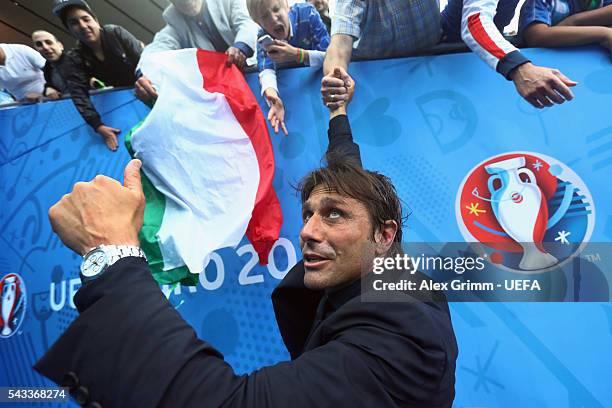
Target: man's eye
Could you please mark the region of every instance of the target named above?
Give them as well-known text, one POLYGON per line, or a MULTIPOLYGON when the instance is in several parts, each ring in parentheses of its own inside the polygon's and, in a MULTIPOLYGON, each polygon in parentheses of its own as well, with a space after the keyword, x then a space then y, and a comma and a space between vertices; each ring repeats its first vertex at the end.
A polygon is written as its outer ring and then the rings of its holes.
POLYGON ((303 223, 307 223, 310 218, 313 215, 310 213, 305 213, 302 215, 303 223))
POLYGON ((336 209, 329 211, 328 217, 331 219, 335 219, 340 218, 342 214, 341 213, 339 210, 334 210, 336 209))

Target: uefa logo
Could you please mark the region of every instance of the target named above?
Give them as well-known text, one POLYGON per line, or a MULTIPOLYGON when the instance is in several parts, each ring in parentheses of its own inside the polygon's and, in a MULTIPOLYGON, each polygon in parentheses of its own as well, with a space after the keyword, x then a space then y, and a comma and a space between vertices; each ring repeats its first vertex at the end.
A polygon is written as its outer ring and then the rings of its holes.
POLYGON ((494 264, 522 273, 536 273, 560 266, 578 252, 590 239, 595 224, 595 209, 591 194, 585 184, 573 170, 563 163, 549 156, 531 152, 510 152, 487 159, 476 166, 469 172, 461 184, 457 194, 455 210, 458 225, 465 240, 469 242, 479 242, 486 246, 485 253, 494 264))
POLYGON ((19 328, 24 320, 26 307, 26 301, 27 297, 25 284, 22 278, 18 274, 12 273, 4 276, 0 281, 1 305, 0 328, 0 338, 7 338, 17 333, 19 328))

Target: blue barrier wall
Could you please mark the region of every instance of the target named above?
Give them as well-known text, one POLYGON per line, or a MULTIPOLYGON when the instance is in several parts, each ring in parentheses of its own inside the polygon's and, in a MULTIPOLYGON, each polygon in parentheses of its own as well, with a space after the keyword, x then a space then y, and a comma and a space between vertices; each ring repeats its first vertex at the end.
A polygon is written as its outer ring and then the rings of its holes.
MULTIPOLYGON (((465 178, 478 163, 504 153, 519 151, 554 158, 569 167, 587 185, 593 203, 591 242, 612 241, 612 204, 609 177, 612 166, 612 67, 608 55, 595 47, 565 51, 525 50, 527 55, 542 65, 556 67, 578 83, 574 101, 546 110, 535 110, 517 95, 513 86, 470 54, 461 54, 355 63, 350 66, 358 85, 350 115, 356 140, 361 146, 365 166, 390 175, 411 214, 404 231, 407 240, 433 242, 464 241, 455 200, 465 178)), ((0 339, 0 384, 16 386, 47 384, 30 367, 77 315, 71 299, 78 286, 78 257, 62 246, 50 228, 46 210, 79 180, 89 180, 100 172, 122 180, 122 171, 129 158, 124 148, 113 154, 83 122, 69 100, 0 110, 0 279, 11 272, 23 277, 26 296, 18 326, 12 336, 0 339)), ((451 308, 460 349, 455 407, 612 407, 612 304, 606 303, 454 303, 451 308)), ((300 227, 299 202, 291 186, 319 162, 327 146, 327 112, 320 102, 320 72, 304 68, 279 72, 279 82, 287 110, 288 137, 272 135, 277 164, 274 184, 282 204, 285 220, 280 239, 266 268, 255 264, 254 252, 245 239, 238 248, 219 251, 196 287, 162 288, 170 300, 201 337, 218 347, 239 374, 288 358, 278 332, 268 296, 294 261, 300 258, 297 236, 300 227)), ((96 95, 94 101, 106 123, 126 131, 149 112, 128 90, 96 95)), ((256 95, 260 92, 256 74, 247 77, 256 95)))

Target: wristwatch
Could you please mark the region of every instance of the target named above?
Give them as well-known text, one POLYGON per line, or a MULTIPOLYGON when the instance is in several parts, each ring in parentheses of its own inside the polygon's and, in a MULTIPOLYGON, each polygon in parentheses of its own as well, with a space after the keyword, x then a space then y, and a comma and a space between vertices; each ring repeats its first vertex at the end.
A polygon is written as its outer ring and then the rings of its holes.
POLYGON ((145 255, 141 248, 137 246, 121 245, 101 245, 92 249, 83 257, 83 261, 80 268, 80 276, 82 284, 98 278, 112 265, 120 259, 127 257, 139 257, 147 260, 145 255))

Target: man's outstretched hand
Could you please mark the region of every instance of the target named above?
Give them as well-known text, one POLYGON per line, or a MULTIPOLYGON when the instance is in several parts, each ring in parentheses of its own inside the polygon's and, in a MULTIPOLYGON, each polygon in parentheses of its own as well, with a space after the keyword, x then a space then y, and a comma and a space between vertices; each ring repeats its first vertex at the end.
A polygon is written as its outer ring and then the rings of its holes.
POLYGON ((540 109, 546 107, 554 106, 552 104, 561 104, 567 101, 572 100, 574 96, 570 89, 578 83, 567 77, 558 70, 534 65, 530 63, 526 63, 514 69, 510 75, 511 78, 514 83, 519 94, 533 106, 540 109))
POLYGON ((84 255, 93 248, 103 244, 110 245, 130 245, 139 246, 138 234, 142 226, 145 202, 140 175, 141 161, 132 159, 127 165, 124 172, 124 185, 113 179, 99 174, 91 182, 79 182, 74 185, 72 192, 63 196, 60 201, 49 209, 49 217, 53 231, 56 232, 65 245, 80 255, 84 255))
POLYGON ((117 151, 118 147, 118 141, 117 137, 121 131, 120 129, 114 128, 104 125, 100 125, 95 131, 100 135, 101 135, 107 147, 112 151, 117 151))

